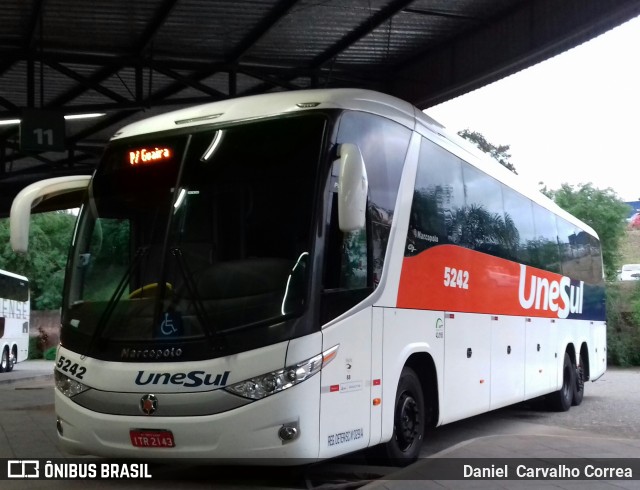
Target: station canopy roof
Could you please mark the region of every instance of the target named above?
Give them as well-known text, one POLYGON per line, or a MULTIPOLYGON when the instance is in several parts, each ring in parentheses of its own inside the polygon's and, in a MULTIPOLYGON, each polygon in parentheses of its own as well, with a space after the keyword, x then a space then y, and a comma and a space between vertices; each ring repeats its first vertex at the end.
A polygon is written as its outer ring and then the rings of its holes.
POLYGON ((0 16, 0 121, 23 119, 22 125, 0 125, 0 212, 6 215, 14 194, 29 183, 47 177, 92 172, 108 139, 119 127, 142 118, 190 105, 250 94, 321 87, 362 87, 386 92, 425 108, 487 84, 577 45, 640 14, 640 0, 588 0, 559 2, 551 0, 112 0, 103 3, 79 0, 4 0, 0 16), (48 133, 32 121, 59 123, 61 116, 103 114, 96 118, 64 119, 62 135, 48 133))

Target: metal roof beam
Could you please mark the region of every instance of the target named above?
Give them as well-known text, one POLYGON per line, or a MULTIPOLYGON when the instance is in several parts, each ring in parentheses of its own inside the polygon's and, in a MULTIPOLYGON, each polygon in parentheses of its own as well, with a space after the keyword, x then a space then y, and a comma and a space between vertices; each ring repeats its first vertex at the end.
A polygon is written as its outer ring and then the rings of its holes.
POLYGON ((37 29, 40 24, 41 19, 45 0, 35 0, 33 4, 31 14, 29 18, 28 26, 27 26, 23 40, 23 46, 26 48, 31 48, 35 45, 37 29))
POLYGON ((104 87, 98 83, 96 83, 89 79, 62 65, 51 60, 48 60, 44 62, 53 69, 78 82, 86 87, 102 94, 109 98, 110 98, 117 102, 124 103, 128 103, 130 100, 113 91, 104 87))
POLYGON ((314 67, 318 67, 330 60, 362 38, 369 34, 382 24, 412 3, 415 0, 394 0, 367 19, 353 30, 345 35, 337 42, 312 60, 310 66, 314 67))
POLYGON ((264 16, 261 20, 238 44, 232 51, 228 59, 231 62, 236 62, 278 22, 283 18, 299 0, 280 0, 271 10, 268 14, 264 16))
MULTIPOLYGON (((250 77, 260 80, 273 87, 281 87, 290 90, 298 90, 303 88, 279 77, 275 76, 270 76, 259 70, 241 66, 238 69, 238 73, 242 73, 250 77)), ((305 73, 296 75, 292 74, 287 77, 291 80, 301 76, 310 76, 310 73, 305 73)))
POLYGON ((135 49, 136 53, 140 54, 147 50, 154 39, 158 31, 167 20, 178 1, 179 0, 165 0, 162 4, 156 11, 154 17, 147 25, 143 33, 137 43, 135 49))
POLYGON ((400 61, 387 74, 386 91, 412 103, 422 109, 432 106, 500 79, 586 41, 594 36, 640 14, 640 0, 589 0, 558 2, 554 0, 539 0, 516 3, 515 7, 461 34, 427 50, 400 61))
POLYGON ((66 92, 57 97, 46 106, 49 107, 58 107, 63 106, 81 95, 91 87, 99 84, 114 74, 122 68, 122 65, 118 64, 114 65, 105 66, 98 70, 88 78, 86 78, 85 82, 77 85, 66 92))
POLYGON ((11 117, 16 114, 19 110, 18 106, 17 106, 5 98, 1 96, 0 97, 0 105, 1 105, 12 111, 12 113, 7 115, 7 117, 11 117))
MULTIPOLYGON (((84 83, 73 88, 56 98, 52 103, 48 105, 54 107, 63 105, 80 96, 91 87, 102 82, 120 70, 124 66, 120 63, 113 63, 100 69, 87 79, 87 84, 84 83)), ((170 14, 178 0, 166 0, 157 10, 153 20, 148 24, 136 45, 135 51, 138 56, 148 48, 159 29, 164 23, 170 14)))
POLYGON ((153 62, 152 65, 153 70, 158 72, 186 86, 188 86, 200 91, 213 97, 223 98, 227 96, 225 94, 205 85, 199 81, 184 76, 166 67, 162 64, 153 62))

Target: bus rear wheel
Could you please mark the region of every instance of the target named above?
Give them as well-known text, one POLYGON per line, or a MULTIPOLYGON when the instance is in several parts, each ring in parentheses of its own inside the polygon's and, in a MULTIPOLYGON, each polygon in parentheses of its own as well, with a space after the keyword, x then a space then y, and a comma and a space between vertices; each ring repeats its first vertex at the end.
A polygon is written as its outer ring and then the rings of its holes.
POLYGON ((575 368, 568 353, 565 352, 563 364, 563 380, 561 388, 557 391, 548 396, 548 405, 550 409, 561 412, 568 411, 572 405, 575 381, 575 368))
POLYGON ((394 465, 405 466, 416 460, 419 455, 423 442, 425 427, 425 408, 422 387, 419 379, 411 368, 405 367, 401 374, 396 395, 394 414, 394 428, 392 438, 385 446, 387 457, 394 465))
POLYGON ((9 356, 9 360, 7 368, 7 372, 11 372, 13 369, 17 361, 17 350, 15 346, 14 347, 9 356))
POLYGON ((584 366, 581 354, 578 359, 578 366, 573 366, 574 370, 575 381, 573 385, 573 392, 572 405, 577 406, 581 404, 583 399, 584 393, 584 366))
POLYGON ((2 351, 2 355, 0 359, 0 373, 6 372, 10 371, 9 364, 10 366, 9 352, 8 348, 6 348, 2 351))

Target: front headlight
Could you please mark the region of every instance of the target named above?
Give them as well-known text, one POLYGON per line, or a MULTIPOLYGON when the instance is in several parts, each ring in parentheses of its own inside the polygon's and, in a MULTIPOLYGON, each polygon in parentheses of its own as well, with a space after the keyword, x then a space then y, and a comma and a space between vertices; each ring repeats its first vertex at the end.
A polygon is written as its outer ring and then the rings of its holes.
POLYGON ((70 398, 85 391, 89 389, 88 387, 81 383, 67 376, 61 372, 56 369, 54 372, 55 382, 56 387, 61 393, 70 398))
POLYGON ((339 345, 336 345, 324 352, 295 365, 287 367, 281 370, 275 371, 251 378, 228 386, 224 388, 227 392, 246 398, 257 400, 287 389, 308 379, 318 372, 332 360, 336 357, 339 345))

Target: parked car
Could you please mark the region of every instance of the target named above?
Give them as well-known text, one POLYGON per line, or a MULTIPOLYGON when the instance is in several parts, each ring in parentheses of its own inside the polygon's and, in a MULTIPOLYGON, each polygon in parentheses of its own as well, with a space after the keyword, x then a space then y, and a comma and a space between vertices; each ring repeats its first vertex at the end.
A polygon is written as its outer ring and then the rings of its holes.
POLYGON ((640 229, 640 212, 636 212, 629 220, 628 218, 628 228, 631 229, 640 229))
POLYGON ((640 280, 640 264, 625 264, 618 272, 617 280, 621 281, 627 281, 640 280))

